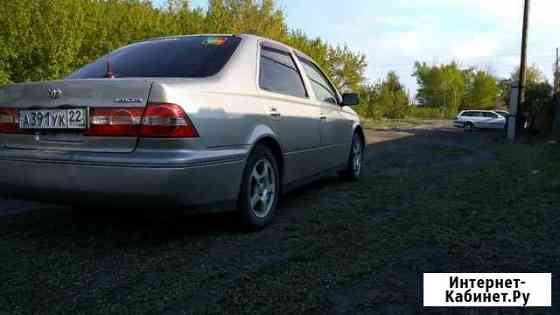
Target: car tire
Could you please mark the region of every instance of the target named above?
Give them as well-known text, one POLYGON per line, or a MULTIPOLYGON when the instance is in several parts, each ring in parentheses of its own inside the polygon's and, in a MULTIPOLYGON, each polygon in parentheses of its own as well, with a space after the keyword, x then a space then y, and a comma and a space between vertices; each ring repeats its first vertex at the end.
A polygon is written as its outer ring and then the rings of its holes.
POLYGON ((339 174, 341 178, 346 180, 355 181, 359 180, 362 174, 364 163, 364 151, 365 145, 363 139, 360 134, 356 132, 353 137, 346 169, 339 174))
POLYGON ((465 125, 465 130, 469 131, 473 131, 475 127, 473 123, 471 122, 466 122, 465 125))
POLYGON ((250 154, 244 171, 238 203, 238 213, 243 229, 249 231, 259 231, 270 224, 275 214, 279 199, 281 190, 280 183, 280 174, 277 159, 269 148, 263 145, 257 145, 250 154))

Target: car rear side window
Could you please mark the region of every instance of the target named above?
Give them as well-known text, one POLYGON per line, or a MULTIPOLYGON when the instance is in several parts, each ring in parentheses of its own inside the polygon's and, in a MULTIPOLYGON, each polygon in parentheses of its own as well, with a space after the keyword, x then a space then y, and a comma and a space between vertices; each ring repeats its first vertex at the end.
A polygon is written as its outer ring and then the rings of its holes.
POLYGON ((482 114, 478 112, 474 112, 473 111, 469 112, 465 112, 462 116, 467 117, 482 117, 482 114))
POLYGON ((232 36, 194 36, 192 37, 179 37, 147 41, 129 45, 113 52, 82 68, 69 76, 69 79, 78 79, 101 78, 107 77, 108 62, 111 66, 111 71, 114 77, 121 78, 144 77, 164 77, 197 78, 213 76, 219 72, 228 62, 239 45, 241 38, 232 36))
POLYGON ((297 97, 306 98, 307 94, 302 77, 291 55, 286 52, 262 46, 260 60, 260 66, 259 85, 261 89, 272 92, 297 97))
POLYGON ((328 80, 322 72, 316 65, 309 61, 305 59, 299 58, 303 65, 304 70, 311 82, 312 87, 319 101, 335 104, 338 104, 337 98, 338 100, 337 94, 332 86, 328 80))

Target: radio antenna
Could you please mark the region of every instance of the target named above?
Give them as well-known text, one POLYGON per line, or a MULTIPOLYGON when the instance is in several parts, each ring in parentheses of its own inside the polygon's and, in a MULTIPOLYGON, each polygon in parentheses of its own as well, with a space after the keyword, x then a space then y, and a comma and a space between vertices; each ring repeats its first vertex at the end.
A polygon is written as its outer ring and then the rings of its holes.
POLYGON ((112 79, 114 78, 112 71, 112 67, 111 60, 110 56, 107 57, 106 66, 106 71, 105 78, 112 79))

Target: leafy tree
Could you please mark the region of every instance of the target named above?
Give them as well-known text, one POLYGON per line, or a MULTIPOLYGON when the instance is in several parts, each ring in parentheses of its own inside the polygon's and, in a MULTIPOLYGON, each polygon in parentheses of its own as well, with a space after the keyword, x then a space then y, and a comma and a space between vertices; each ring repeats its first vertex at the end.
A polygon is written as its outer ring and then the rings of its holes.
MULTIPOLYGON (((531 130, 539 129, 543 130, 549 128, 552 121, 553 107, 553 87, 545 78, 541 70, 535 65, 527 68, 527 80, 525 90, 525 102, 520 104, 519 113, 528 120, 531 130)), ((519 81, 519 67, 512 72, 509 78, 502 81, 503 91, 502 95, 504 103, 509 106, 511 98, 511 87, 519 81)))
POLYGON ((332 77, 338 87, 343 90, 358 91, 365 79, 365 70, 367 66, 367 63, 364 55, 352 53, 347 46, 342 47, 338 46, 335 48, 330 48, 328 51, 327 62, 330 66, 332 71, 332 77))
POLYGON ((264 0, 260 1, 248 0, 210 0, 206 20, 211 32, 220 33, 251 33, 279 40, 285 37, 287 30, 283 11, 276 9, 274 0, 264 0))
POLYGON ((8 78, 8 76, 6 72, 2 70, 1 72, 0 70, 0 86, 3 85, 8 84, 10 82, 8 78))
POLYGON ((500 94, 500 89, 496 78, 488 72, 481 70, 470 69, 465 71, 464 71, 467 87, 466 92, 461 109, 494 109, 500 94))
POLYGON ((510 103, 511 95, 511 81, 508 79, 500 79, 498 82, 499 92, 500 90, 499 98, 499 102, 505 107, 509 107, 510 103))
POLYGON ((360 91, 360 100, 361 102, 357 109, 361 116, 369 118, 377 119, 383 117, 383 112, 381 108, 377 104, 377 100, 379 99, 380 91, 380 84, 365 84, 360 91))
MULTIPOLYGON (((502 90, 501 96, 503 101, 505 105, 509 107, 511 100, 511 87, 519 81, 519 72, 520 70, 518 66, 510 75, 509 77, 500 81, 500 85, 502 90)), ((540 69, 535 64, 527 68, 527 88, 529 89, 533 86, 537 85, 546 81, 544 75, 540 69)))
POLYGON ((375 85, 366 85, 362 91, 361 95, 362 99, 362 103, 359 110, 362 115, 372 118, 381 118, 381 117, 394 119, 406 117, 409 105, 408 96, 396 73, 391 71, 388 74, 385 80, 375 85))
POLYGON ((553 87, 549 82, 545 81, 539 83, 533 84, 527 89, 526 98, 528 105, 527 110, 534 114, 541 113, 549 114, 552 110, 552 93, 553 87))
POLYGON ((444 65, 430 65, 423 63, 416 62, 414 76, 415 76, 419 87, 417 94, 417 99, 420 105, 440 108, 449 113, 457 112, 461 104, 466 93, 466 80, 464 74, 461 70, 456 62, 444 65))
POLYGON ((395 72, 389 72, 386 79, 382 84, 381 92, 382 106, 385 110, 384 116, 388 118, 404 118, 406 114, 408 108, 409 102, 409 98, 404 88, 400 82, 398 77, 395 72))
MULTIPOLYGON (((528 85, 537 84, 546 81, 546 79, 543 73, 538 67, 535 63, 534 65, 527 67, 527 83, 528 85)), ((511 74, 509 79, 513 82, 518 82, 520 69, 521 68, 517 67, 516 68, 511 74)))
POLYGON ((500 95, 501 90, 497 78, 487 71, 473 68, 462 70, 456 61, 449 64, 435 65, 431 65, 417 62, 415 65, 415 71, 413 75, 416 77, 419 88, 417 95, 417 99, 420 105, 441 109, 446 115, 453 115, 460 109, 490 109, 495 107, 500 95))
POLYGON ((290 30, 285 20, 284 12, 277 7, 275 0, 210 0, 207 9, 193 8, 189 0, 168 0, 156 6, 151 0, 45 0, 39 1, 12 0, 1 2, 0 11, 0 84, 37 80, 46 80, 62 78, 78 68, 117 48, 136 41, 163 36, 196 34, 201 33, 253 33, 289 44, 314 58, 333 79, 338 88, 359 90, 365 81, 364 72, 367 65, 362 54, 355 53, 346 47, 331 46, 320 38, 309 38, 302 31, 290 30))
MULTIPOLYGON (((538 108, 539 111, 544 111, 552 107, 552 86, 546 79, 543 73, 535 64, 527 68, 526 94, 525 103, 522 107, 522 111, 529 112, 538 108), (533 109, 532 106, 536 107, 533 109)), ((519 68, 516 68, 507 79, 501 81, 503 91, 502 94, 503 102, 508 106, 510 105, 511 97, 511 87, 519 81, 519 68)))

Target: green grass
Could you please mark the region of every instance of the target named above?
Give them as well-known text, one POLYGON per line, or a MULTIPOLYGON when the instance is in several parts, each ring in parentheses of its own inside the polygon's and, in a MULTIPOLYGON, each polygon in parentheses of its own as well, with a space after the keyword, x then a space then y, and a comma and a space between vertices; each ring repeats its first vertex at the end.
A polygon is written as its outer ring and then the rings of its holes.
POLYGON ((425 119, 419 118, 405 118, 403 119, 363 119, 362 123, 366 129, 408 129, 417 127, 422 126, 427 126, 444 125, 448 122, 444 120, 425 119))
POLYGON ((446 112, 439 108, 415 106, 410 106, 406 116, 413 117, 423 119, 451 119, 455 117, 454 115, 446 112))
POLYGON ((282 213, 273 227, 259 234, 238 233, 228 216, 181 217, 150 214, 82 213, 65 209, 35 212, 0 219, 0 310, 12 314, 71 313, 128 314, 235 313, 272 314, 303 313, 322 314, 336 307, 339 312, 378 314, 412 313, 418 309, 417 287, 420 273, 428 272, 555 272, 560 261, 560 234, 557 227, 560 222, 560 151, 557 145, 513 146, 499 144, 490 146, 494 158, 467 162, 463 160, 474 153, 468 150, 435 146, 426 148, 431 154, 456 161, 419 166, 391 161, 389 170, 382 163, 370 169, 360 183, 345 183, 327 180, 291 195, 284 206, 290 210, 282 213))
POLYGON ((440 146, 428 146, 428 149, 432 152, 434 156, 441 156, 450 158, 459 157, 469 154, 469 151, 463 148, 456 147, 440 146))

